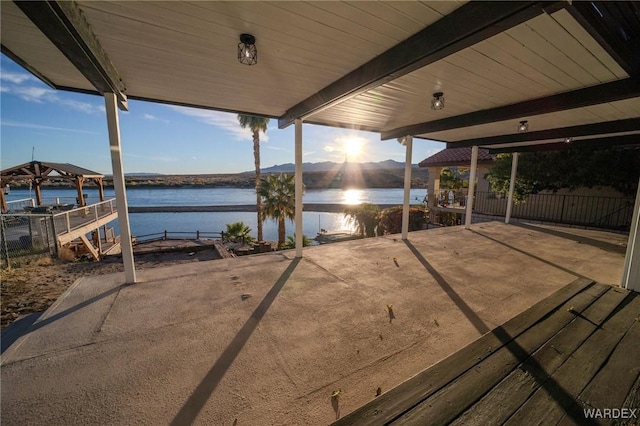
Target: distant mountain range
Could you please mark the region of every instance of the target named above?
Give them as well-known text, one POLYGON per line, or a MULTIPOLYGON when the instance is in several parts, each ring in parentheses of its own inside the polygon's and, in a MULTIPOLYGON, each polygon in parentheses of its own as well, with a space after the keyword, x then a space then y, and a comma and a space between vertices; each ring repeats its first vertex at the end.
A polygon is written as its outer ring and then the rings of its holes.
MULTIPOLYGON (((392 160, 386 160, 379 162, 351 163, 347 163, 346 167, 351 170, 359 169, 362 170, 385 170, 404 169, 405 165, 404 162, 399 162, 392 160)), ((346 164, 327 161, 328 162, 308 163, 303 163, 303 172, 324 172, 335 171, 345 166, 346 164)), ((275 165, 271 167, 261 169, 262 173, 295 173, 295 164, 289 163, 280 165, 275 165)), ((417 168, 418 164, 413 164, 412 167, 417 168)), ((254 173, 254 171, 252 170, 244 173, 254 173)))

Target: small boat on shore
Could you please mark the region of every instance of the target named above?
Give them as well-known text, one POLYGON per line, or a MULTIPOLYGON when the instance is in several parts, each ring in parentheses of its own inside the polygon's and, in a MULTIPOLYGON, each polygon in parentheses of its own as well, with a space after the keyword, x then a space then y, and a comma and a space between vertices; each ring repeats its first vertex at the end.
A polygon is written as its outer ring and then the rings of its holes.
POLYGON ((327 231, 323 229, 319 232, 314 240, 320 244, 324 244, 345 241, 354 240, 362 237, 350 231, 346 230, 327 231))

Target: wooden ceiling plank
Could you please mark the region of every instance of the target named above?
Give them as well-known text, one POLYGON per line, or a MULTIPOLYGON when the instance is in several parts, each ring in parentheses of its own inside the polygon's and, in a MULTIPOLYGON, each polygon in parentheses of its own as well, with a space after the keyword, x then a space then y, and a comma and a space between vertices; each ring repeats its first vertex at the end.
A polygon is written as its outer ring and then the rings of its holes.
POLYGON ((126 89, 118 73, 105 52, 77 4, 73 1, 65 1, 54 0, 45 2, 19 1, 15 3, 22 11, 76 67, 91 83, 101 94, 109 92, 117 95, 119 109, 127 110, 127 104, 126 89))
POLYGON ((304 117, 318 110, 358 94, 392 79, 397 78, 479 42, 498 33, 506 28, 517 25, 543 12, 541 8, 534 3, 520 2, 509 3, 503 2, 470 2, 459 8, 408 39, 398 44, 289 109, 279 120, 280 129, 289 125, 297 118, 304 117))
POLYGON ((536 61, 532 61, 525 55, 528 53, 524 47, 519 44, 512 38, 505 34, 499 34, 483 43, 477 44, 474 48, 485 54, 490 56, 501 63, 519 73, 525 75, 543 85, 554 92, 576 87, 578 86, 577 81, 564 73, 559 72, 555 67, 544 67, 544 63, 536 61))
POLYGON ((637 53, 640 49, 638 44, 631 46, 621 40, 614 26, 618 24, 612 19, 603 3, 604 2, 574 2, 566 9, 571 15, 616 61, 631 77, 640 74, 640 57, 637 53), (601 12, 605 16, 600 16, 601 12))
MULTIPOLYGON (((174 14, 170 14, 171 18, 162 19, 162 26, 150 16, 138 24, 122 28, 121 24, 115 22, 106 15, 98 14, 92 17, 92 22, 102 38, 129 43, 134 40, 136 45, 158 49, 168 54, 181 55, 191 52, 195 55, 208 55, 213 56, 221 51, 227 50, 235 54, 234 47, 237 43, 235 31, 221 26, 221 23, 212 23, 185 16, 180 19, 174 14), (225 39, 225 45, 214 45, 212 34, 225 35, 231 31, 234 35, 225 39), (189 27, 189 32, 174 30, 173 25, 180 28, 189 27), (159 39, 172 41, 168 44, 165 42, 158 44, 159 39), (189 19, 196 19, 188 25, 189 19), (167 37, 167 33, 172 33, 171 37, 167 37), (170 23, 176 21, 175 25, 170 23)), ((278 49, 273 49, 268 54, 283 52, 298 60, 307 57, 309 61, 313 60, 317 63, 331 62, 337 66, 341 64, 341 70, 345 69, 345 61, 349 59, 353 60, 357 50, 362 55, 361 50, 354 46, 346 45, 341 49, 336 50, 334 44, 330 43, 311 45, 304 41, 304 35, 309 33, 296 34, 288 28, 282 30, 264 27, 259 29, 260 33, 258 43, 264 46, 267 40, 273 40, 278 39, 278 49), (289 52, 295 48, 296 55, 292 56, 289 52)), ((242 25, 241 21, 237 20, 237 25, 242 25)))
POLYGON ((342 2, 336 3, 314 2, 313 6, 350 21, 349 26, 355 25, 364 27, 371 31, 382 34, 389 38, 395 44, 407 38, 424 27, 424 24, 418 25, 415 20, 410 20, 404 14, 399 14, 393 9, 388 8, 383 3, 369 2, 359 4, 359 2, 342 2))
POLYGON ((533 19, 527 23, 530 27, 556 47, 573 62, 581 68, 589 75, 599 82, 605 82, 617 79, 617 76, 603 64, 570 33, 551 17, 546 16, 544 20, 538 19, 533 19))
POLYGON ((528 49, 542 61, 577 80, 581 86, 596 84, 600 82, 572 60, 566 53, 559 49, 555 42, 552 45, 542 34, 537 32, 529 23, 538 19, 538 24, 544 27, 553 27, 553 22, 547 21, 549 17, 545 15, 536 18, 519 27, 508 30, 506 33, 519 43, 528 49))
POLYGON ((611 136, 582 140, 575 140, 570 143, 560 142, 556 142, 523 146, 513 146, 500 148, 488 149, 491 154, 522 152, 536 152, 562 150, 575 149, 598 149, 610 147, 636 147, 640 146, 640 136, 636 134, 631 135, 611 136))
MULTIPOLYGON (((364 24, 357 20, 349 19, 321 8, 315 3, 291 3, 290 6, 295 6, 295 12, 290 12, 290 19, 282 22, 282 11, 288 11, 286 1, 275 4, 265 3, 259 11, 261 20, 270 19, 279 25, 294 25, 304 32, 305 30, 313 34, 314 30, 319 34, 332 38, 339 45, 359 45, 364 51, 373 48, 383 51, 390 46, 395 45, 398 41, 384 33, 371 28, 373 24, 366 22, 368 16, 362 16, 364 24), (309 8, 308 13, 299 13, 300 8, 304 9, 309 8)), ((352 12, 355 16, 359 13, 351 7, 340 2, 332 3, 330 10, 341 11, 345 13, 352 12)), ((249 2, 250 8, 254 9, 253 2, 249 2)), ((240 3, 239 7, 244 7, 240 3)))
POLYGON ((495 93, 497 88, 504 89, 519 98, 526 98, 532 90, 541 94, 549 94, 553 92, 533 81, 526 76, 514 72, 507 66, 495 61, 491 58, 484 55, 472 48, 470 48, 446 58, 446 61, 457 65, 468 73, 490 83, 485 86, 491 89, 491 93, 495 93))
POLYGON ((443 12, 439 11, 430 6, 432 5, 417 1, 400 1, 398 2, 389 2, 384 4, 388 7, 392 8, 418 23, 420 26, 416 32, 422 29, 427 24, 432 23, 443 16, 450 13, 461 5, 455 5, 454 2, 447 2, 450 8, 443 12))
POLYGON ((549 96, 485 110, 475 111, 470 113, 434 121, 405 126, 400 128, 382 132, 382 139, 391 139, 406 135, 416 135, 507 120, 577 108, 591 105, 636 97, 640 96, 640 78, 629 78, 549 96))
POLYGON ((489 146, 499 144, 513 143, 542 140, 557 138, 588 136, 612 133, 619 133, 640 130, 640 118, 635 118, 574 126, 530 132, 470 139, 447 143, 447 148, 467 147, 476 145, 481 146, 489 146))
POLYGON ((553 14, 553 18, 578 41, 612 73, 618 78, 624 78, 629 76, 627 72, 623 69, 595 39, 576 21, 566 9, 553 14))

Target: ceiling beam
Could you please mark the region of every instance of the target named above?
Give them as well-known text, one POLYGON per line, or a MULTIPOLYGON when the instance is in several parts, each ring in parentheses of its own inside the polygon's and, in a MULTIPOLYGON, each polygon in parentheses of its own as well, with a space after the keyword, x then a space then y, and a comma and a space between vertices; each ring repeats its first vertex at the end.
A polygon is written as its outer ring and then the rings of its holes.
POLYGON ((79 7, 75 1, 65 1, 53 0, 51 1, 15 1, 15 3, 22 11, 40 30, 70 61, 101 94, 108 93, 115 93, 119 108, 127 111, 127 99, 125 86, 116 69, 111 62, 79 7))
POLYGON ((405 126, 381 133, 381 140, 391 139, 407 135, 418 135, 514 119, 577 108, 632 98, 640 96, 640 78, 628 78, 540 98, 498 107, 427 122, 405 126))
POLYGON ((633 7, 626 2, 589 2, 575 1, 566 9, 571 15, 609 54, 630 76, 637 76, 640 71, 640 41, 634 36, 639 32, 638 19, 635 15, 633 7), (622 15, 629 15, 626 20, 622 15), (620 7, 624 9, 621 13, 620 7))
POLYGON ((287 127, 297 118, 305 118, 314 113, 416 70, 466 48, 544 13, 545 8, 555 8, 565 2, 547 2, 517 1, 513 2, 475 1, 465 4, 414 35, 403 41, 289 109, 279 119, 279 128, 287 127))
POLYGON ((531 142, 570 137, 577 137, 636 131, 640 131, 640 118, 631 118, 626 119, 560 128, 513 134, 463 140, 447 143, 447 148, 451 148, 468 147, 476 145, 483 147, 487 147, 493 145, 526 142, 531 142))
POLYGON ((595 149, 613 147, 640 147, 640 135, 636 134, 630 134, 632 135, 611 136, 600 137, 591 139, 579 140, 569 143, 561 142, 557 142, 524 146, 497 148, 488 149, 491 154, 505 153, 551 151, 573 149, 595 149))

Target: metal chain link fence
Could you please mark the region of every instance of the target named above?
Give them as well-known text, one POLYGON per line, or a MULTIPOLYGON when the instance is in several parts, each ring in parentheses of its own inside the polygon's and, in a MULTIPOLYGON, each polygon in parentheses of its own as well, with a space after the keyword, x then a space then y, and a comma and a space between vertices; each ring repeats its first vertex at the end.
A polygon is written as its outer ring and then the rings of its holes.
POLYGON ((0 257, 2 261, 2 267, 11 267, 11 262, 23 256, 38 254, 56 254, 57 247, 54 228, 53 217, 49 215, 0 214, 0 257))

